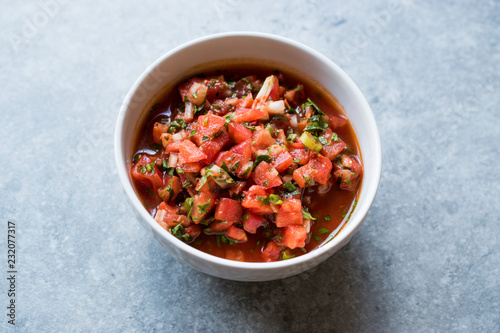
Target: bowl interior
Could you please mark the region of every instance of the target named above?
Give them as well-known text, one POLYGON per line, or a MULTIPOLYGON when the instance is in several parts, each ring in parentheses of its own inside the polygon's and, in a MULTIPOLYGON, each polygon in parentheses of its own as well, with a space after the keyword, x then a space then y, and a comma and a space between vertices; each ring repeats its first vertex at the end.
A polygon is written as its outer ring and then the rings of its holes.
POLYGON ((186 44, 171 51, 159 59, 144 72, 131 89, 124 102, 118 119, 115 138, 115 150, 119 174, 127 194, 132 204, 143 218, 148 222, 146 226, 151 229, 161 228, 142 206, 133 189, 128 171, 136 132, 145 115, 156 99, 175 86, 181 79, 198 72, 237 63, 243 66, 247 64, 260 64, 291 72, 298 77, 305 76, 307 81, 322 87, 333 95, 345 109, 345 113, 350 120, 358 140, 364 168, 362 187, 356 208, 344 228, 332 239, 325 241, 320 248, 293 259, 274 263, 242 263, 223 259, 203 253, 179 241, 165 231, 166 237, 182 248, 205 260, 236 267, 266 268, 298 264, 314 257, 321 257, 325 259, 348 241, 361 224, 374 199, 380 179, 381 159, 380 141, 375 121, 370 108, 364 97, 352 80, 335 64, 319 53, 303 45, 278 36, 250 33, 236 33, 211 36, 186 44))

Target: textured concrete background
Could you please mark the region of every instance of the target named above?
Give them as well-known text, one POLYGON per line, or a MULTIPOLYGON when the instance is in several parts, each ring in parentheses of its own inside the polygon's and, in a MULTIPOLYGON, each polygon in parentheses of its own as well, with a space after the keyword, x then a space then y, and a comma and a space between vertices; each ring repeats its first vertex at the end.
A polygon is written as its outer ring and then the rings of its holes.
POLYGON ((43 0, 2 3, 0 53, 0 178, 1 258, 0 291, 0 330, 12 329, 6 322, 6 220, 17 221, 18 270, 17 329, 27 332, 126 332, 141 331, 220 332, 500 332, 500 214, 499 203, 500 1, 406 1, 391 3, 383 1, 282 1, 245 3, 239 0, 122 2, 43 0), (114 170, 113 143, 114 124, 121 101, 133 82, 150 63, 174 47, 199 36, 234 30, 253 30, 283 35, 313 47, 340 65, 363 90, 378 120, 383 149, 383 174, 378 196, 363 226, 351 243, 313 271, 286 280, 263 283, 238 283, 206 276, 174 261, 136 222, 114 170))

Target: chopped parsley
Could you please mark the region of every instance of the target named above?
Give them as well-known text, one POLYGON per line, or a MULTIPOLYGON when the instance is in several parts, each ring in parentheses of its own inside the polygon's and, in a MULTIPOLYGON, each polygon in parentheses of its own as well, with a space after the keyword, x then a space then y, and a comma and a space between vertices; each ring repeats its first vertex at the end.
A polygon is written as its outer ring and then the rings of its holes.
POLYGON ((307 220, 309 219, 310 220, 316 220, 316 218, 315 218, 309 213, 307 208, 303 208, 302 210, 303 218, 307 220))
POLYGON ((186 128, 187 124, 183 119, 177 118, 171 122, 167 131, 170 134, 178 132, 178 131, 186 128))
POLYGON ((330 230, 325 228, 320 228, 318 231, 318 233, 323 234, 330 233, 330 230))
POLYGON ((253 170, 263 161, 268 162, 266 163, 271 163, 271 157, 268 155, 258 155, 255 160, 254 167, 253 165, 253 170))
POLYGON ((207 203, 201 205, 197 205, 198 209, 198 214, 200 215, 204 215, 208 210, 210 206, 211 199, 210 198, 207 202, 207 203))
POLYGON ((305 102, 302 106, 302 108, 304 111, 307 106, 312 106, 320 115, 325 116, 326 116, 326 114, 320 110, 320 108, 309 98, 308 97, 306 104, 305 102))

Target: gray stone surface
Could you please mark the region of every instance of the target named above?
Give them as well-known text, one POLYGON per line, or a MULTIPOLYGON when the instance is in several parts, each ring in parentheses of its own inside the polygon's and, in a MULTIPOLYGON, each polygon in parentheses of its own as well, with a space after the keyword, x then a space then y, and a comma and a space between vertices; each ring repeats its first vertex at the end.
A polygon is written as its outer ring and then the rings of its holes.
POLYGON ((1 281, 0 285, 1 331, 13 328, 6 324, 6 220, 16 221, 18 235, 17 330, 27 332, 130 332, 139 331, 220 332, 500 332, 500 237, 499 210, 500 1, 402 1, 393 6, 384 1, 282 1, 246 3, 239 0, 195 1, 189 2, 163 1, 122 2, 43 0, 2 3, 0 53, 0 155, 1 281), (251 30, 281 34, 313 47, 340 65, 364 91, 378 122, 383 148, 383 174, 378 196, 362 228, 349 245, 314 270, 286 280, 263 283, 231 282, 203 275, 175 261, 137 224, 114 171, 113 140, 114 124, 122 98, 142 71, 163 53, 196 37, 232 30, 251 30))

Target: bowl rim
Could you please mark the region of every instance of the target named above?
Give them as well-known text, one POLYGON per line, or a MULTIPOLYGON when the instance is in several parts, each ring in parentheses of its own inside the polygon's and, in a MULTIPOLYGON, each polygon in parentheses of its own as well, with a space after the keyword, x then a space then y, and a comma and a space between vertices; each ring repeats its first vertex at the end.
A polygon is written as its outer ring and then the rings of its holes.
POLYGON ((328 253, 334 248, 348 241, 361 225, 374 201, 380 183, 382 159, 380 137, 373 112, 361 91, 350 77, 336 64, 326 56, 308 46, 285 37, 267 33, 244 31, 213 34, 191 40, 176 47, 161 56, 149 66, 145 70, 134 83, 128 92, 121 106, 117 119, 115 130, 114 143, 115 161, 117 165, 117 172, 125 192, 133 207, 149 225, 149 227, 165 238, 171 244, 201 260, 220 266, 231 268, 254 270, 271 270, 300 265, 325 255, 329 257, 328 253), (373 140, 375 148, 372 152, 374 157, 374 177, 370 181, 375 183, 370 192, 365 193, 366 198, 362 203, 358 202, 356 207, 357 213, 356 219, 351 218, 337 234, 337 235, 319 247, 298 257, 274 262, 242 262, 218 257, 199 250, 179 240, 159 225, 144 207, 134 190, 128 175, 126 158, 123 153, 122 140, 125 116, 134 97, 143 82, 152 71, 172 55, 194 45, 228 37, 246 37, 266 39, 290 45, 317 58, 333 69, 343 82, 348 85, 350 91, 355 94, 366 113, 367 123, 374 135, 373 140))

